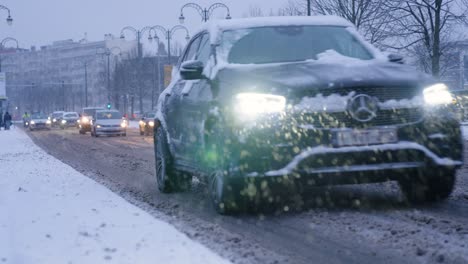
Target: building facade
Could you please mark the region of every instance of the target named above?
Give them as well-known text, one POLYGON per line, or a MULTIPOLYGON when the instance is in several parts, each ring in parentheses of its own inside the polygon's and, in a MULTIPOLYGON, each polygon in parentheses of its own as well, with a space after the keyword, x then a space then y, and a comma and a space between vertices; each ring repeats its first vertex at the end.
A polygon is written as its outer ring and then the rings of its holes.
POLYGON ((28 50, 5 51, 0 53, 1 61, 1 70, 6 73, 7 93, 9 100, 9 105, 18 111, 41 111, 48 112, 56 110, 76 111, 85 106, 87 100, 88 106, 100 106, 108 103, 109 93, 109 85, 108 76, 111 76, 115 62, 121 58, 121 54, 131 54, 136 48, 136 41, 125 41, 107 34, 105 40, 95 42, 66 40, 54 42, 50 45, 43 46, 39 48, 32 47, 28 50))

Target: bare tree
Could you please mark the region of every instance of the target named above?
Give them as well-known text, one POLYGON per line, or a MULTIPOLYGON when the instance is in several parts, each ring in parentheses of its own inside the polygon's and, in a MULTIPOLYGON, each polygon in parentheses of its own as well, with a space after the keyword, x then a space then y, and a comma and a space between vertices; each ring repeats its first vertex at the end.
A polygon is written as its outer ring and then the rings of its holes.
POLYGON ((427 71, 432 73, 433 76, 438 77, 441 75, 441 64, 443 53, 453 38, 451 35, 452 29, 458 24, 467 22, 466 18, 468 1, 464 0, 403 0, 399 1, 388 1, 385 5, 394 11, 392 11, 393 21, 395 25, 395 31, 401 35, 397 43, 392 45, 393 48, 417 51, 416 55, 419 55, 419 61, 427 71), (422 54, 420 48, 424 50, 422 54), (429 64, 426 59, 429 59, 429 64))

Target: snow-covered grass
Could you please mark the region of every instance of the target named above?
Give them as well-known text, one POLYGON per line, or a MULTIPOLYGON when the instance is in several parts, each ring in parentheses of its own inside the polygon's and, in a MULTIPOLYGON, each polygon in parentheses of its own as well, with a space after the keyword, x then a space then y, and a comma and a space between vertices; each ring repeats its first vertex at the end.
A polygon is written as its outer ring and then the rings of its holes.
POLYGON ((103 186, 84 176, 67 165, 47 154, 33 143, 21 130, 0 131, 0 263, 7 263, 219 263, 228 263, 226 261, 203 246, 191 240, 167 223, 154 218, 140 209, 130 204, 103 186))

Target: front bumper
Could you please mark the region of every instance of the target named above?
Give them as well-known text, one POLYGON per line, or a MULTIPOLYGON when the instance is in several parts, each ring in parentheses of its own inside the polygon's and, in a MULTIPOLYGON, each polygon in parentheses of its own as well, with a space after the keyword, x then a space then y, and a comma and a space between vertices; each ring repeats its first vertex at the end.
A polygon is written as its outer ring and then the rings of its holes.
POLYGON ((389 180, 395 180, 409 172, 426 169, 430 167, 442 167, 459 168, 463 163, 463 142, 459 124, 453 116, 434 115, 426 117, 419 122, 396 126, 399 141, 391 144, 380 144, 363 146, 337 147, 333 145, 332 129, 298 126, 290 123, 278 122, 270 122, 249 127, 232 127, 229 143, 234 142, 230 146, 231 158, 237 161, 239 174, 253 178, 280 178, 290 176, 318 184, 322 182, 326 184, 343 184, 365 182, 377 182, 389 180))
POLYGON ((125 134, 126 132, 126 128, 120 128, 122 127, 117 128, 117 127, 115 128, 96 128, 95 132, 99 135, 116 135, 125 134))
POLYGON ((38 130, 41 129, 49 129, 51 128, 51 124, 42 123, 38 123, 32 124, 30 122, 29 127, 32 129, 38 130))

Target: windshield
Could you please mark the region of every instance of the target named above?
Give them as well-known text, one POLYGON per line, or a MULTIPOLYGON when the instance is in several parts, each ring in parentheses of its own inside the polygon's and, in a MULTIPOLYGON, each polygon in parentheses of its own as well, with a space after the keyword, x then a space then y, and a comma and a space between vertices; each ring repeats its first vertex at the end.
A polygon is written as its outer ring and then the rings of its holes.
POLYGON ((238 30, 225 31, 222 36, 224 48, 228 49, 227 60, 229 63, 244 64, 257 64, 302 61, 312 59, 316 60, 319 54, 323 53, 329 50, 333 50, 344 56, 365 60, 374 59, 371 54, 345 27, 329 26, 278 26, 274 27, 266 27, 238 30))
POLYGON ((84 115, 87 116, 93 116, 95 114, 96 110, 101 110, 99 109, 84 109, 84 115))
POLYGON ((48 119, 47 115, 46 115, 43 113, 34 113, 31 115, 31 119, 48 119))
POLYGON ((118 112, 98 112, 97 115, 97 119, 121 119, 123 115, 118 112))
POLYGON ((68 114, 65 114, 64 117, 69 118, 77 118, 78 116, 78 114, 76 113, 72 113, 68 114))
POLYGON ((60 112, 58 113, 54 113, 53 112, 52 117, 57 118, 55 117, 60 117, 64 114, 60 112))
POLYGON ((156 114, 154 113, 147 113, 145 117, 148 118, 155 118, 156 114))

